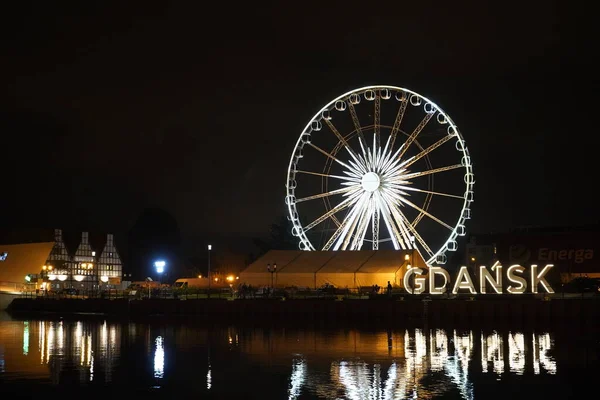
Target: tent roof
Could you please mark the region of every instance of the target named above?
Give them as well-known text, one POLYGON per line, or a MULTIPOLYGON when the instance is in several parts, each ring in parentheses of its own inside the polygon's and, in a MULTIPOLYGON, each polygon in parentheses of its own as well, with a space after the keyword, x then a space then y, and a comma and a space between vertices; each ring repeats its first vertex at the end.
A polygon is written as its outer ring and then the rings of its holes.
POLYGON ((313 273, 318 271, 332 259, 335 257, 337 252, 331 251, 302 251, 302 254, 280 270, 278 269, 278 273, 313 273))
MULTIPOLYGON (((409 255, 409 263, 412 262, 410 257, 420 257, 419 252, 413 251, 377 250, 379 251, 373 251, 374 254, 363 264, 358 272, 363 273, 394 273, 406 263, 405 256, 409 255)), ((425 264, 423 263, 419 265, 425 264)))
POLYGON ((267 272, 267 264, 271 264, 276 263, 277 265, 278 272, 293 260, 302 254, 305 251, 297 250, 271 250, 252 263, 241 272, 246 273, 262 273, 267 272))
POLYGON ((374 255, 376 251, 343 251, 333 252, 337 255, 329 261, 323 268, 319 270, 319 273, 354 273, 369 259, 374 255))
POLYGON ((246 268, 242 273, 266 273, 267 264, 277 263, 277 274, 294 273, 352 273, 356 272, 365 273, 395 273, 405 262, 405 255, 409 256, 409 262, 416 266, 425 266, 425 262, 418 251, 408 250, 374 250, 352 251, 312 251, 290 250, 273 250, 268 252, 246 268))
POLYGON ((33 243, 9 245, 0 245, 0 255, 2 255, 0 263, 0 281, 20 283, 24 282, 25 275, 30 274, 36 274, 40 273, 42 267, 46 262, 55 242, 43 242, 41 243, 33 243))

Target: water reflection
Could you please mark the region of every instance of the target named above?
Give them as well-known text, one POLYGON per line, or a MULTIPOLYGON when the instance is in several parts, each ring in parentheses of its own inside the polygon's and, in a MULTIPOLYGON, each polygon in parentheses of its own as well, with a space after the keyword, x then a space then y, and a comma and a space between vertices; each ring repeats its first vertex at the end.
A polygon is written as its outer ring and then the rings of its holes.
POLYGON ((154 377, 161 379, 164 377, 164 363, 165 357, 164 353, 163 340, 162 336, 158 336, 155 341, 154 364, 154 377))
POLYGON ((242 344, 242 350, 262 358, 265 354, 272 355, 296 353, 296 357, 292 359, 288 398, 298 398, 303 391, 315 394, 320 397, 335 398, 341 391, 346 399, 396 399, 444 396, 457 391, 463 399, 475 399, 473 375, 490 374, 502 375, 505 371, 517 375, 524 375, 529 367, 535 375, 556 373, 556 362, 550 354, 553 345, 549 334, 513 332, 508 333, 435 329, 413 329, 385 337, 386 353, 382 351, 384 337, 376 333, 365 337, 361 332, 343 333, 336 335, 305 337, 306 333, 299 333, 299 338, 268 335, 259 331, 242 344), (339 358, 331 361, 329 375, 330 385, 324 384, 321 373, 311 367, 320 363, 322 357, 334 357, 337 353, 339 358), (530 349, 525 345, 527 336, 533 339, 533 345, 530 349), (369 359, 380 358, 384 355, 389 356, 378 362, 369 362, 369 359), (479 364, 472 362, 477 355, 482 359, 479 364))
POLYGON ((533 366, 535 374, 539 374, 541 369, 550 374, 556 374, 556 361, 549 355, 552 347, 552 343, 549 332, 542 335, 533 335, 532 341, 533 351, 533 366))
POLYGON ((24 323, 23 334, 23 355, 28 355, 29 349, 29 322, 24 320, 23 325, 24 323))
MULTIPOLYGON (((559 373, 555 333, 524 331, 494 331, 423 328, 366 332, 354 329, 322 331, 295 329, 272 330, 228 327, 221 329, 192 328, 188 326, 72 321, 0 321, 0 383, 8 376, 43 378, 54 384, 69 385, 110 384, 151 388, 180 387, 182 391, 211 392, 220 399, 234 393, 241 395, 251 387, 261 391, 278 390, 272 397, 265 394, 263 398, 289 398, 399 399, 441 397, 471 399, 477 398, 477 389, 512 376, 537 381, 559 373), (273 386, 273 376, 281 376, 280 386, 273 386)), ((563 361, 570 352, 563 350, 563 361)))
POLYGON ((288 392, 288 400, 297 399, 300 395, 300 389, 304 383, 306 370, 306 361, 302 359, 295 358, 292 363, 292 372, 290 378, 290 386, 288 392))

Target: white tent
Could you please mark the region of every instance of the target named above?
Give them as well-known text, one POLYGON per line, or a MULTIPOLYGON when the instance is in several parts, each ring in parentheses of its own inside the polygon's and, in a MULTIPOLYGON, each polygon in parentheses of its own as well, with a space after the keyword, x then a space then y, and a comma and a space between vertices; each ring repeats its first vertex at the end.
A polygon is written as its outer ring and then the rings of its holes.
POLYGON ((404 251, 384 250, 346 251, 292 251, 272 250, 261 257, 240 273, 240 283, 245 283, 256 287, 265 286, 287 287, 294 286, 299 287, 318 288, 327 283, 339 288, 355 288, 377 284, 381 287, 385 287, 389 281, 392 285, 402 287, 402 279, 408 265, 425 267, 425 262, 417 251, 410 250, 404 251), (267 265, 277 264, 276 272, 271 273, 267 270, 267 265))

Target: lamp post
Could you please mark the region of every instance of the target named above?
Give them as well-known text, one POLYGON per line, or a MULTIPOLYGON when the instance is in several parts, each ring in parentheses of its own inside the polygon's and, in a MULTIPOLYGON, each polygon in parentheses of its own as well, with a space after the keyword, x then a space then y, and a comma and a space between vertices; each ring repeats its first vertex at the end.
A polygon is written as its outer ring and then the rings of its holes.
MULTIPOLYGON (((159 280, 158 278, 159 283, 162 283, 161 276, 162 278, 162 275, 165 271, 166 262, 163 260, 157 260, 154 262, 154 266, 158 275, 159 280)), ((159 295, 160 293, 162 291, 159 291, 159 295)), ((159 288, 160 290, 160 285, 159 288)))
POLYGON ((211 257, 210 254, 212 249, 212 245, 210 244, 209 243, 207 247, 208 249, 208 276, 207 274, 208 280, 208 296, 206 297, 210 298, 210 290, 211 280, 210 265, 210 261, 211 257))
POLYGON ((274 262, 272 266, 269 262, 267 265, 267 269, 268 271, 271 275, 271 287, 273 290, 273 274, 277 272, 276 271, 277 266, 274 262))

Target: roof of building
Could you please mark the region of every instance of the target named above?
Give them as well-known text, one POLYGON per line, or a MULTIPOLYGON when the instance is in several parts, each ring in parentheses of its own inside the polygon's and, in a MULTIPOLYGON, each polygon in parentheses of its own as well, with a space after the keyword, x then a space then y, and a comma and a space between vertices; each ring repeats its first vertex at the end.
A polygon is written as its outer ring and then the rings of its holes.
POLYGON ((41 268, 45 263, 52 249, 54 242, 42 242, 38 243, 34 243, 7 245, 0 245, 0 282, 7 282, 22 283, 27 274, 36 274, 40 272, 41 268))
POLYGON ((290 250, 271 250, 243 270, 241 274, 262 273, 267 273, 267 264, 277 263, 277 274, 294 273, 371 273, 394 272, 406 263, 405 256, 409 255, 409 262, 416 266, 425 266, 425 262, 418 251, 388 250, 337 251, 312 251, 290 250))

